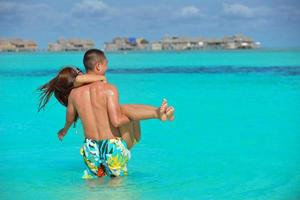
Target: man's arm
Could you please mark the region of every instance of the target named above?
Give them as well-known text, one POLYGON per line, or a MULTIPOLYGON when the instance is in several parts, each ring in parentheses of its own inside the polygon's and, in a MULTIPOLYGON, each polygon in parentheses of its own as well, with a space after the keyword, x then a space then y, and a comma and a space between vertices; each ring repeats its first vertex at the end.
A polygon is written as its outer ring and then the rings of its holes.
POLYGON ((109 87, 110 87, 108 91, 107 92, 107 102, 109 118, 112 125, 117 128, 118 127, 119 127, 130 122, 130 119, 125 115, 121 112, 121 110, 119 102, 119 95, 117 90, 115 86, 110 85, 109 87))
POLYGON ((64 127, 65 128, 63 128, 58 132, 58 136, 61 141, 62 139, 67 133, 67 132, 74 121, 75 119, 76 114, 76 110, 72 101, 71 94, 68 99, 68 104, 66 114, 66 121, 64 127))

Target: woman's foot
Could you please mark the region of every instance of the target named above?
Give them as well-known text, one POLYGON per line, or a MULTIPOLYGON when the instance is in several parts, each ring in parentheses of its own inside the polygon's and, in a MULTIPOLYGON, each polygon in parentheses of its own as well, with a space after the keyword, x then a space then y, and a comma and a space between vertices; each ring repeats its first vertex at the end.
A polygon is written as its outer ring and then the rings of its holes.
POLYGON ((170 106, 168 108, 167 106, 166 113, 167 118, 169 121, 173 121, 174 119, 174 114, 175 110, 174 107, 170 106))
POLYGON ((166 121, 168 119, 167 116, 166 112, 168 104, 167 106, 167 100, 165 99, 163 99, 162 103, 158 110, 158 115, 160 120, 162 121, 166 121))

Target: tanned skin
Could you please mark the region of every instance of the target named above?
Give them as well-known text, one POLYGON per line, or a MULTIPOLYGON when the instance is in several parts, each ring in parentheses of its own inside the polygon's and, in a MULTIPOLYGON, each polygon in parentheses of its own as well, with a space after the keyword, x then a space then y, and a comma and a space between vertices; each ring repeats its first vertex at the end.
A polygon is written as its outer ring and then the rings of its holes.
MULTIPOLYGON (((119 101, 119 96, 118 91, 115 86, 108 83, 104 83, 99 81, 94 83, 83 86, 72 90, 69 96, 68 103, 66 118, 66 123, 64 129, 64 133, 60 135, 64 135, 73 122, 77 112, 83 124, 85 137, 89 139, 94 139, 99 140, 116 138, 117 137, 122 137, 118 128, 121 126, 130 122, 130 119, 121 112, 119 101)), ((107 59, 102 63, 99 62, 95 64, 94 69, 87 72, 89 74, 102 75, 104 76, 107 69, 107 59)))
MULTIPOLYGON (((119 101, 118 92, 115 86, 104 82, 97 81, 91 84, 80 87, 72 90, 69 96, 67 109, 66 122, 64 128, 59 131, 58 136, 61 141, 74 121, 77 112, 81 120, 83 125, 85 136, 86 138, 99 140, 115 138, 116 137, 122 137, 118 128, 122 128, 123 136, 128 144, 132 144, 132 137, 125 136, 128 132, 132 132, 128 135, 132 135, 133 130, 136 134, 135 138, 138 140, 140 136, 140 129, 138 121, 131 121, 130 120, 137 120, 154 118, 158 118, 165 122, 168 118, 171 122, 174 118, 174 107, 167 107, 167 101, 163 100, 161 107, 157 110, 155 107, 142 105, 124 105, 120 108, 119 101), (130 121, 131 126, 127 126, 130 121)), ((104 76, 107 69, 107 62, 105 59, 104 63, 97 63, 93 70, 88 71, 87 74, 91 77, 98 75, 104 76)), ((130 148, 133 145, 129 145, 130 148)))

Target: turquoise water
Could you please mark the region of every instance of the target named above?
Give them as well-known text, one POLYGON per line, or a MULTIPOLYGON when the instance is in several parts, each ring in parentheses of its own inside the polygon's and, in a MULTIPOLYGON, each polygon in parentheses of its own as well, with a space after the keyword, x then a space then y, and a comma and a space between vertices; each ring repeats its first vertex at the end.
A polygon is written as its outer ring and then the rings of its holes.
POLYGON ((53 99, 44 112, 37 113, 37 96, 35 89, 52 77, 61 66, 69 64, 81 66, 83 53, 68 53, 0 54, 0 195, 0 199, 142 199, 244 199, 268 199, 296 200, 300 199, 300 65, 300 51, 292 50, 261 50, 257 51, 233 51, 205 52, 108 54, 109 64, 108 80, 119 87, 121 103, 138 103, 158 105, 165 96, 176 109, 176 120, 170 124, 152 120, 142 122, 142 141, 132 149, 132 158, 129 164, 129 176, 122 178, 104 178, 87 182, 81 178, 84 167, 79 151, 83 138, 81 126, 70 130, 63 142, 58 141, 56 133, 64 124, 64 108, 53 99))

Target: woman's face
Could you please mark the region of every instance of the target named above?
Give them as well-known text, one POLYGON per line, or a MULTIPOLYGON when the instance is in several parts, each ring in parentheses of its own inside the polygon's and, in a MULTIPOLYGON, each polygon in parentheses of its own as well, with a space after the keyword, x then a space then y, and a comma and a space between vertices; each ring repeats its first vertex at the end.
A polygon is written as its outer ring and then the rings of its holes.
POLYGON ((74 81, 77 75, 83 74, 81 70, 78 68, 72 67, 68 67, 63 69, 59 72, 55 87, 55 93, 54 91, 55 96, 60 103, 66 106, 67 106, 68 97, 70 93, 73 88, 74 81))
POLYGON ((78 68, 74 68, 75 72, 76 70, 77 75, 82 75, 84 73, 78 68))

